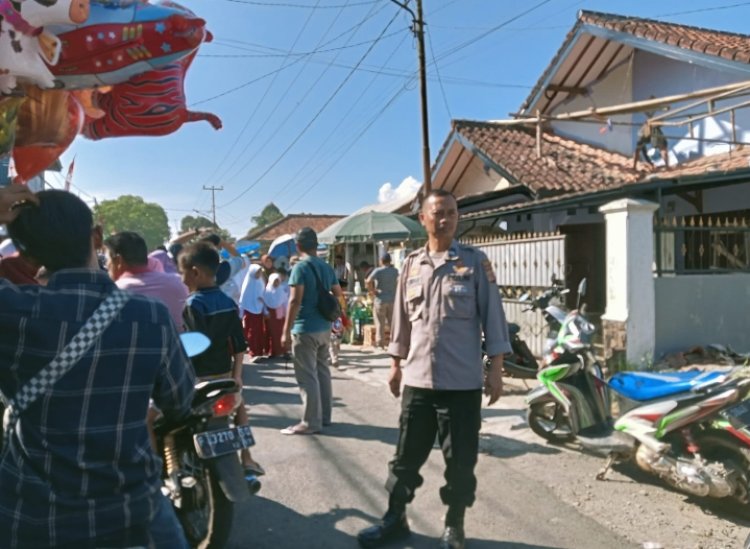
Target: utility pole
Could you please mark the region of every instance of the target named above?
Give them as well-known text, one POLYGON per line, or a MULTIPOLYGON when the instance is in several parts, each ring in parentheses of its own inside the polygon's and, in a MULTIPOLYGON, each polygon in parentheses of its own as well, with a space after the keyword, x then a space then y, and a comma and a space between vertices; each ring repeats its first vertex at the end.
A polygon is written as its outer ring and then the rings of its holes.
POLYGON ((410 13, 412 17, 412 30, 417 39, 418 47, 418 62, 419 68, 422 138, 423 186, 423 196, 430 192, 432 187, 431 182, 431 174, 428 117, 427 100, 426 66, 425 55, 424 30, 425 24, 423 18, 422 0, 416 0, 417 13, 407 6, 408 0, 401 2, 398 0, 390 0, 392 2, 410 13))
POLYGON ((207 190, 211 191, 212 195, 212 221, 215 227, 216 225, 216 215, 215 194, 216 191, 224 191, 223 187, 213 187, 215 186, 208 187, 204 185, 202 190, 207 190))

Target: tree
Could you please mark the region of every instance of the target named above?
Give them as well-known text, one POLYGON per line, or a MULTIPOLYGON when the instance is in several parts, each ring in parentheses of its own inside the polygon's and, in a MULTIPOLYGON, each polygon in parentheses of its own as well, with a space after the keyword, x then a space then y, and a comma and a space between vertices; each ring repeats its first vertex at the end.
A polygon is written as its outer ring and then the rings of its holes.
POLYGON ((182 233, 186 232, 192 229, 209 228, 218 228, 212 221, 207 218, 203 216, 195 216, 188 215, 183 217, 180 223, 180 229, 182 233))
POLYGON ((255 228, 263 227, 283 218, 284 216, 277 206, 272 202, 265 206, 260 214, 251 218, 251 222, 255 223, 255 228))
POLYGON ((180 232, 184 233, 193 229, 200 229, 204 228, 213 229, 209 232, 213 232, 220 236, 225 242, 234 242, 234 239, 228 231, 216 225, 210 220, 203 216, 198 216, 196 217, 189 215, 183 217, 180 223, 180 232))
POLYGON ((104 234, 108 235, 123 231, 134 231, 142 236, 151 250, 164 243, 169 239, 170 233, 167 215, 161 206, 155 203, 147 203, 139 196, 125 195, 113 200, 106 200, 95 206, 94 211, 95 219, 102 225, 104 234))

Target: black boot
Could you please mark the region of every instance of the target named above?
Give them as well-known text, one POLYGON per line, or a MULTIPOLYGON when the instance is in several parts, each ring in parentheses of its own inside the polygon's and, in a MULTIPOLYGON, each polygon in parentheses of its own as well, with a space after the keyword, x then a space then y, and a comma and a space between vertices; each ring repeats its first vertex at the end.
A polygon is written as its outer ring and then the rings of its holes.
POLYGON ((450 506, 445 521, 445 528, 439 544, 439 549, 464 549, 465 544, 464 521, 465 507, 461 506, 450 506))
POLYGON ((357 537, 360 546, 367 549, 380 547, 392 542, 404 539, 410 536, 410 531, 406 517, 405 508, 405 504, 391 501, 389 507, 382 520, 381 523, 360 531, 357 537))

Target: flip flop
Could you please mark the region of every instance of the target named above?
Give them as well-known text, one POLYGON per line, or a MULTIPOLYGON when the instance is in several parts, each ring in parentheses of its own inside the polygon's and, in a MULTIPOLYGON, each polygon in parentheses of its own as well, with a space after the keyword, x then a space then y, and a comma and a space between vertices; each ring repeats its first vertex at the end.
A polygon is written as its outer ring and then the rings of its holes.
POLYGON ((265 475, 265 471, 260 464, 256 463, 252 464, 247 464, 243 465, 244 470, 246 475, 249 474, 256 475, 254 476, 259 477, 265 475))
POLYGON ((311 435, 319 432, 320 431, 313 430, 300 424, 294 425, 281 430, 281 434, 288 435, 311 435))

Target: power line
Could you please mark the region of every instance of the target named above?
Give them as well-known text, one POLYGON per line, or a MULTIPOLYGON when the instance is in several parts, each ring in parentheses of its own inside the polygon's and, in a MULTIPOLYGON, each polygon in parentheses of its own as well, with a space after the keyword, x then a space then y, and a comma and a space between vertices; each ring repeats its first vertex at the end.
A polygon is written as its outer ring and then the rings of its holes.
MULTIPOLYGON (((217 167, 212 178, 220 172, 221 168, 234 150, 238 144, 268 96, 276 81, 278 72, 269 83, 259 101, 256 102, 254 108, 243 125, 242 129, 217 167)), ((297 45, 308 26, 313 16, 313 12, 310 12, 292 44, 289 51, 291 52, 297 45)), ((221 172, 223 178, 236 164, 239 158, 244 153, 244 149, 228 167, 225 167, 221 172)), ((295 63, 287 65, 288 57, 282 60, 281 67, 290 66, 295 63)), ((321 1, 317 0, 317 4, 321 1)))
MULTIPOLYGON (((314 123, 323 113, 342 89, 355 73, 355 69, 352 69, 324 104, 294 139, 267 169, 252 183, 248 186, 239 194, 226 204, 221 205, 222 208, 243 196, 262 180, 288 153, 304 135, 314 123)), ((377 43, 375 41, 367 50, 359 60, 355 68, 364 61, 374 48, 377 43)), ((398 16, 400 12, 396 12, 394 16, 385 27, 381 34, 385 34, 388 29, 398 16)))
MULTIPOLYGON (((350 49, 373 43, 376 39, 363 41, 358 43, 333 48, 323 49, 317 49, 306 52, 290 52, 286 54, 279 53, 273 54, 200 54, 196 57, 213 58, 263 58, 286 57, 294 57, 298 56, 305 57, 323 53, 336 52, 343 50, 350 49)), ((389 38, 403 33, 403 30, 399 30, 387 34, 381 38, 383 39, 389 38)))
MULTIPOLYGON (((300 69, 290 85, 286 87, 285 91, 279 98, 276 104, 266 118, 256 130, 253 136, 242 151, 239 156, 244 155, 251 145, 263 132, 267 124, 271 118, 283 103, 291 89, 296 89, 295 84, 311 59, 308 59, 300 69)), ((266 140, 258 150, 244 163, 240 169, 235 172, 231 178, 236 177, 246 169, 247 167, 270 142, 270 140, 266 140)), ((276 132, 283 128, 291 117, 299 108, 304 100, 298 101, 279 125, 275 127, 276 132)), ((330 63, 319 75, 313 84, 307 88, 306 98, 313 89, 315 89, 330 68, 330 63)), ((326 35, 330 32, 343 11, 342 9, 337 16, 331 23, 321 39, 320 42, 324 40, 326 35)), ((372 8, 361 23, 363 25, 374 14, 372 8)), ((347 39, 352 41, 358 29, 347 39)), ((338 52, 333 60, 339 56, 338 52)))
MULTIPOLYGON (((358 94, 356 99, 350 106, 346 113, 340 117, 336 125, 320 143, 318 147, 309 157, 306 162, 301 165, 298 170, 281 189, 280 188, 271 200, 275 200, 290 188, 296 185, 297 179, 304 173, 311 173, 317 170, 324 162, 321 158, 321 154, 326 147, 333 136, 338 134, 339 128, 347 121, 354 110, 364 97, 364 94, 358 94), (310 170, 308 169, 313 160, 320 160, 319 164, 310 170)), ((383 67, 392 59, 399 50, 408 35, 404 35, 404 38, 396 46, 383 63, 383 67)), ((368 91, 377 78, 377 73, 364 88, 368 91)), ((351 140, 348 138, 343 141, 346 143, 351 140)))
POLYGON ((439 66, 435 57, 431 36, 431 31, 428 35, 428 41, 430 49, 430 53, 432 57, 433 63, 438 80, 439 86, 444 104, 445 107, 450 119, 453 119, 453 116, 451 112, 446 93, 445 91, 440 73, 439 66))
POLYGON ((289 3, 280 3, 252 0, 224 0, 229 2, 264 7, 276 7, 295 8, 315 10, 318 9, 336 9, 361 6, 374 4, 379 2, 381 0, 367 0, 345 5, 324 5, 324 6, 289 3))
POLYGON ((723 10, 746 6, 750 5, 750 2, 742 2, 733 4, 690 10, 686 11, 658 14, 652 17, 665 17, 691 14, 723 10))
POLYGON ((342 153, 326 171, 304 192, 297 197, 293 202, 288 205, 286 209, 289 210, 295 205, 319 184, 323 179, 348 153, 354 146, 367 132, 382 115, 394 104, 396 100, 407 88, 401 87, 391 98, 378 113, 371 118, 369 122, 357 136, 353 139, 342 153))

